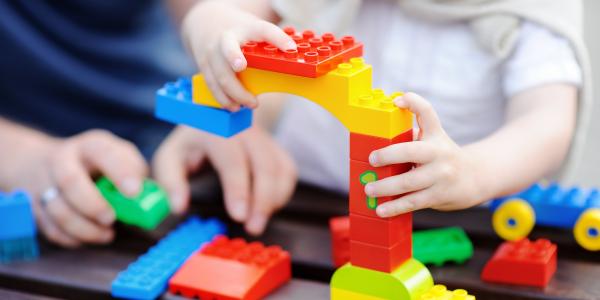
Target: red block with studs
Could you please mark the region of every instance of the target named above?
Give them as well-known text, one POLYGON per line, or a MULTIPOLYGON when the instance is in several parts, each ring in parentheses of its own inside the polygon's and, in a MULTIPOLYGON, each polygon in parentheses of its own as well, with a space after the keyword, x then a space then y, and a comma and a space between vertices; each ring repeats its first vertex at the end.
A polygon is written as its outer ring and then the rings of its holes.
POLYGON ((248 243, 241 238, 229 239, 223 236, 218 236, 210 243, 190 257, 172 278, 169 282, 169 292, 180 294, 186 297, 198 297, 202 299, 224 300, 241 299, 260 299, 291 279, 291 261, 289 253, 283 250, 278 246, 265 247, 261 242, 254 242, 248 243))
POLYGON ((404 164, 399 164, 376 168, 371 166, 368 162, 354 160, 350 160, 350 168, 349 207, 350 213, 358 214, 371 217, 378 217, 376 214, 376 206, 388 201, 396 199, 399 196, 389 197, 368 198, 364 191, 365 184, 371 181, 378 180, 391 176, 400 174, 408 171, 412 168, 412 164, 408 163, 404 164))
POLYGON ((556 270, 557 256, 557 246, 546 239, 539 239, 534 242, 527 239, 514 242, 506 242, 502 243, 491 259, 485 266, 481 275, 482 280, 490 282, 541 287, 545 287, 549 282, 556 270))
POLYGON ((338 267, 350 261, 350 219, 347 215, 342 217, 335 217, 330 219, 329 223, 331 235, 332 245, 332 255, 334 266, 338 267))
POLYGON ((333 34, 328 33, 318 36, 312 31, 306 30, 301 33, 296 33, 294 28, 289 27, 284 29, 287 34, 293 38, 297 45, 297 50, 280 51, 276 46, 263 42, 256 42, 252 41, 247 43, 242 46, 242 51, 247 61, 249 67, 288 74, 315 78, 334 70, 338 64, 349 61, 350 58, 361 57, 363 53, 363 44, 358 42, 351 36, 345 36, 337 40, 333 34))
POLYGON ((396 269, 397 267, 408 259, 412 257, 412 236, 411 236, 391 247, 383 247, 351 240, 350 243, 350 261, 352 265, 356 266, 389 273, 396 269))
POLYGON ((350 240, 385 247, 391 247, 403 241, 409 241, 412 234, 412 213, 407 213, 391 218, 370 217, 350 213, 350 240))
POLYGON ((395 144, 405 142, 409 142, 413 141, 413 129, 411 129, 398 135, 391 139, 384 138, 373 136, 366 135, 355 133, 350 133, 350 159, 359 161, 368 162, 369 156, 372 151, 376 150, 395 144))

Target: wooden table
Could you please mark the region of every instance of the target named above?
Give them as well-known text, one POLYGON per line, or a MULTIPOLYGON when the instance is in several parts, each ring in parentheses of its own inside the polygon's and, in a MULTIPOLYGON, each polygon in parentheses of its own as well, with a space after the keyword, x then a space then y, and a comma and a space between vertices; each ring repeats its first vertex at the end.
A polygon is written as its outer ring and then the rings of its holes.
MULTIPOLYGON (((449 226, 461 226, 467 231, 475 246, 474 257, 464 265, 451 264, 441 267, 429 267, 435 281, 453 288, 464 288, 481 299, 600 299, 600 254, 583 251, 577 246, 570 232, 544 228, 535 228, 532 238, 547 237, 559 245, 558 271, 547 288, 543 289, 483 283, 479 278, 480 270, 501 241, 495 235, 490 224, 491 213, 485 208, 475 208, 464 211, 452 212, 421 211, 414 215, 415 230, 449 226)), ((97 299, 110 298, 110 283, 117 273, 143 253, 181 219, 169 219, 155 231, 148 233, 119 226, 117 238, 113 244, 101 247, 87 247, 75 250, 64 250, 42 242, 41 257, 39 261, 0 265, 0 299, 53 299, 48 297, 79 299, 97 299)), ((288 207, 274 217, 265 235, 258 239, 268 244, 279 244, 292 253, 294 279, 287 285, 277 290, 267 299, 327 299, 329 294, 328 283, 334 269, 332 264, 328 220, 332 216, 347 214, 347 198, 343 195, 338 195, 307 187, 300 187, 288 207)), ((212 183, 201 182, 195 185, 195 201, 189 213, 205 216, 216 216, 226 219, 220 196, 212 183)), ((242 227, 230 223, 230 235, 237 236, 243 235, 242 227)), ((173 295, 165 294, 162 299, 182 299, 173 295)))

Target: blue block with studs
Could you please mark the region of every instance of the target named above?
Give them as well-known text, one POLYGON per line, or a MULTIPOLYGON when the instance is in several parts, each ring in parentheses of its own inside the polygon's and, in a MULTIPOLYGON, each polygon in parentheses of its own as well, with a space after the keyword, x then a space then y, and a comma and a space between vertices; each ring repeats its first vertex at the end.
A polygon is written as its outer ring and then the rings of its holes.
POLYGON ((252 111, 247 108, 242 108, 236 112, 231 112, 227 110, 218 108, 210 107, 194 103, 191 96, 191 82, 189 78, 181 78, 176 81, 165 84, 162 88, 157 91, 156 96, 155 117, 172 123, 186 125, 224 137, 230 137, 250 127, 252 123, 252 111))
POLYGON ((39 250, 36 238, 36 224, 31 205, 31 199, 27 193, 21 190, 18 190, 11 193, 4 193, 0 192, 0 263, 7 263, 24 260, 35 260, 39 255, 39 250))
POLYGON ((113 297, 131 299, 156 299, 166 290, 169 280, 173 275, 187 259, 192 254, 201 247, 204 243, 209 242, 218 234, 224 234, 226 229, 224 224, 215 218, 204 220, 197 217, 191 217, 179 226, 132 263, 113 280, 111 287, 111 293, 113 297))

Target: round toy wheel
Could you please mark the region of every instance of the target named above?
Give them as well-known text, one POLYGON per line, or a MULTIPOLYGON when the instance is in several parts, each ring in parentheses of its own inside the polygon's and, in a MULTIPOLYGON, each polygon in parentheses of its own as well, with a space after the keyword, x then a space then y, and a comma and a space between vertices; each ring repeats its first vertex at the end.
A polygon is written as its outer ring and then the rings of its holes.
POLYGON ((600 250, 600 209, 596 208, 592 208, 594 209, 589 209, 582 213, 575 225, 574 230, 574 235, 577 242, 581 246, 587 250, 592 251, 596 251, 600 250))
POLYGON ((535 213, 530 204, 524 200, 517 198, 505 201, 494 212, 492 220, 493 227, 496 233, 503 239, 511 241, 519 240, 528 236, 535 224, 535 213))

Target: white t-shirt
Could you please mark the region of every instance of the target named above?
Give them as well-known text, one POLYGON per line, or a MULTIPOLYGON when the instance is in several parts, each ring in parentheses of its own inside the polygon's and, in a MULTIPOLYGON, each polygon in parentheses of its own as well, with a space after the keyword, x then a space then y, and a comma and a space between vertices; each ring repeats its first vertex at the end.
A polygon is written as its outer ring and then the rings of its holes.
MULTIPOLYGON (((373 68, 373 86, 382 88, 387 92, 402 90, 415 92, 425 97, 435 108, 447 133, 457 144, 467 144, 480 140, 499 128, 504 122, 507 100, 516 93, 544 84, 561 82, 579 85, 582 79, 579 65, 567 40, 534 23, 524 23, 515 49, 508 59, 500 60, 481 47, 467 23, 442 24, 429 22, 408 16, 393 1, 383 0, 363 1, 363 6, 350 31, 360 41, 364 43, 364 58, 373 68)), ((310 101, 296 98, 289 100, 276 130, 276 137, 282 146, 290 152, 298 164, 300 180, 333 190, 347 191, 349 166, 348 131, 326 111, 310 101)))

